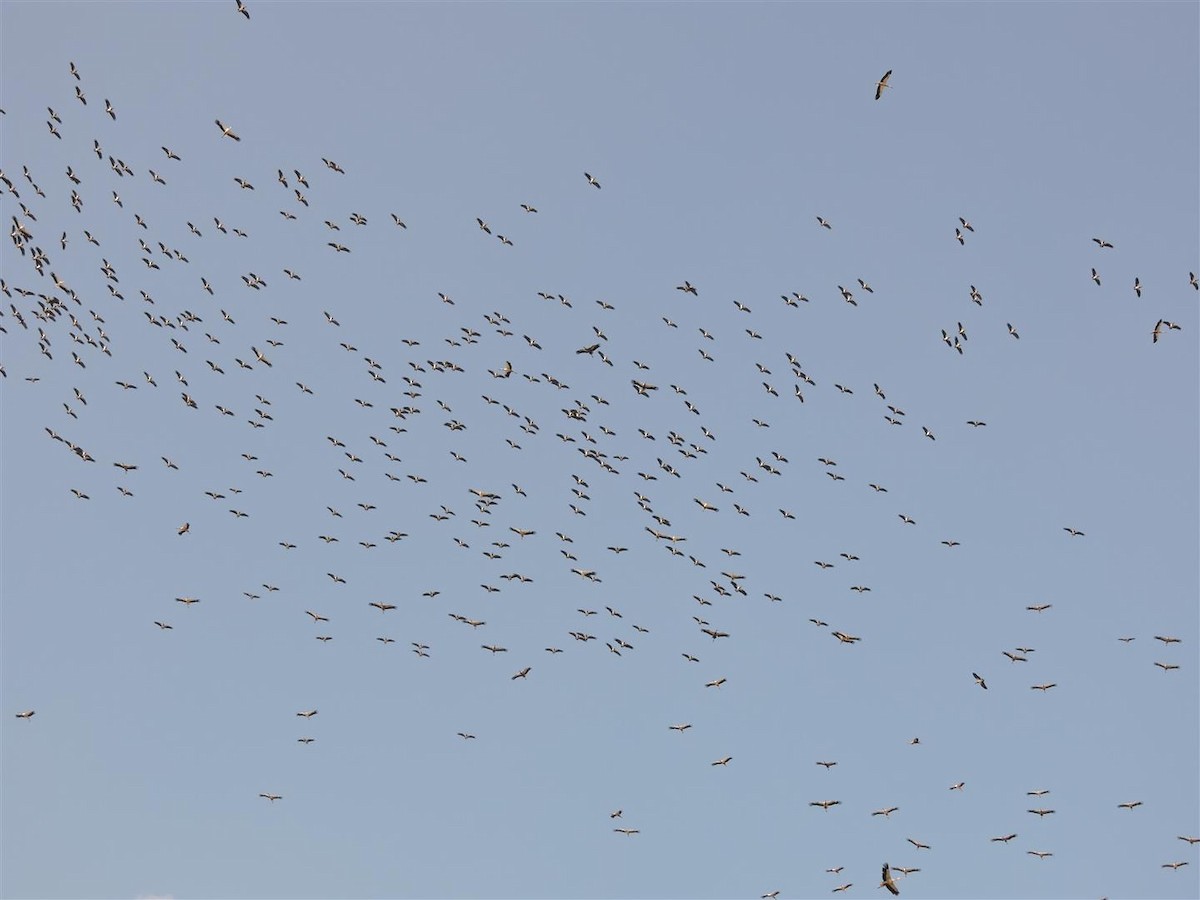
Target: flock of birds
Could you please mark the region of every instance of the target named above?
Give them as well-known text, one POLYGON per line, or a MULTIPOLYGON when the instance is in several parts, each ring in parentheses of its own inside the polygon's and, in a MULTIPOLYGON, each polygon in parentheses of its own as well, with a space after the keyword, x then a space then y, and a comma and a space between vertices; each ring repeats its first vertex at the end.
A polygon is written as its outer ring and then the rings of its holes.
MULTIPOLYGON (((321 314, 331 343, 362 363, 362 391, 341 401, 361 409, 366 438, 325 437, 348 493, 322 506, 327 523, 308 540, 282 535, 278 547, 338 562, 326 575, 336 590, 353 581, 352 563, 334 545, 353 540, 366 552, 410 537, 405 528, 460 531, 448 539, 454 551, 479 553, 496 566, 550 540, 584 592, 603 581, 602 554, 616 567, 629 546, 596 544, 567 526, 520 521, 518 501, 530 493, 519 484, 445 487, 423 522, 379 530, 380 507, 395 513, 418 502, 393 503, 384 490, 435 488, 421 473, 403 470, 402 448, 456 438, 469 428, 500 434, 494 453, 561 447, 579 462, 565 503, 568 522, 587 516, 592 496, 632 488, 643 541, 703 575, 704 589, 692 596, 695 633, 712 646, 732 636, 721 622, 723 605, 750 594, 747 575, 734 570, 736 526, 720 560, 689 546, 689 518, 704 516, 797 518, 789 508, 755 509, 745 495, 760 481, 782 478, 792 462, 772 448, 700 486, 719 435, 702 399, 680 384, 659 383, 650 363, 626 360, 603 326, 592 323, 569 371, 553 376, 532 362, 543 345, 496 310, 482 315, 489 338, 467 317, 445 341, 445 357, 432 359, 418 340, 403 340, 408 359, 380 360, 357 349, 373 336, 342 327, 338 308, 321 314), (659 402, 649 404, 635 443, 604 424, 606 410, 669 395, 696 423, 691 432, 654 426, 667 419, 659 402), (458 374, 477 380, 485 392, 478 419, 439 401, 424 402, 430 387, 458 374), (676 479, 697 485, 690 510, 662 509, 652 497, 655 481, 676 479), (496 538, 474 548, 461 526, 469 520, 473 532, 496 538), (549 439, 538 419, 549 411, 561 431, 549 439), (625 385, 622 397, 602 393, 616 378, 625 385), (461 518, 454 507, 468 501, 471 509, 461 518)), ((245 299, 271 289, 276 276, 248 269, 234 285, 211 280, 192 261, 219 239, 251 240, 248 232, 213 216, 154 223, 131 208, 126 234, 95 234, 88 215, 95 203, 124 204, 187 175, 187 156, 220 147, 155 148, 155 169, 147 165, 148 148, 122 145, 117 108, 108 98, 96 104, 78 68, 69 63, 69 113, 48 106, 48 135, 59 142, 96 132, 64 174, 40 171, 36 162, 0 176, 5 206, 12 207, 9 258, 0 287, 8 301, 0 319, 10 357, 19 356, 32 390, 46 367, 74 373, 71 394, 46 400, 45 439, 66 449, 67 490, 82 503, 104 489, 131 500, 146 467, 181 468, 171 455, 135 451, 115 460, 88 449, 88 425, 109 405, 172 389, 201 429, 228 420, 269 436, 261 446, 281 460, 287 451, 268 440, 276 419, 266 373, 283 368, 297 393, 313 400, 325 387, 287 343, 288 321, 279 315, 264 316, 245 299), (170 345, 179 360, 174 372, 144 369, 137 353, 143 341, 170 345), (92 278, 72 285, 61 273, 91 268, 92 278), (74 220, 69 228, 46 228, 64 214, 74 220)), ((274 172, 274 190, 239 170, 229 175, 231 187, 278 206, 281 222, 323 218, 331 257, 354 253, 352 233, 373 221, 356 210, 343 217, 329 210, 347 170, 327 157, 315 173, 284 165, 274 172)), ((579 652, 595 640, 616 658, 654 647, 649 626, 633 621, 640 610, 585 604, 574 611, 579 623, 561 632, 579 652)), ((819 383, 795 354, 786 351, 768 363, 753 363, 765 397, 802 404, 819 383)), ((236 521, 269 512, 254 503, 255 490, 228 486, 203 492, 236 521)), ((505 676, 516 683, 542 675, 529 646, 511 648, 484 637, 481 652, 522 656, 505 676)), ((321 645, 334 640, 333 615, 318 609, 280 607, 280 615, 307 616, 321 645)), ((879 886, 894 895, 921 868, 883 863, 879 886)), ((908 413, 878 384, 872 384, 882 417, 892 426, 905 427, 908 413)), ((259 138, 217 117, 211 143, 244 145, 259 138)), ((811 626, 852 650, 864 637, 816 615, 811 626)), ((483 614, 445 610, 468 642, 489 624, 483 614)), ((174 528, 180 542, 218 525, 200 510, 174 528)), ((263 481, 274 477, 271 460, 243 452, 244 474, 263 481)), ((960 321, 940 333, 943 344, 964 355, 970 336, 960 321)), ((1168 655, 1180 637, 1154 635, 1164 655, 1152 663, 1168 674, 1180 668, 1168 655)), ((822 455, 813 473, 837 483, 848 480, 832 456, 822 455)), ((699 359, 713 364, 718 335, 698 326, 699 359)), ((875 290, 861 277, 855 289, 836 285, 841 299, 852 307, 875 290)), ((362 611, 386 621, 398 603, 362 597, 362 611)), ((515 588, 533 582, 539 570, 515 570, 495 577, 515 588)), ((998 649, 1011 664, 1030 664, 1034 646, 998 649)), ((1054 814, 1041 789, 1027 792, 1038 820, 1054 814)), ((847 549, 839 561, 813 560, 819 569, 852 568, 860 557, 847 549)), ((538 291, 540 302, 574 310, 572 298, 556 291, 538 291)), ((508 248, 515 242, 479 216, 476 227, 508 248)), ((958 245, 972 239, 976 227, 964 217, 952 228, 958 245)), ((619 809, 609 814, 617 835, 637 837, 619 809)), ((1154 343, 1181 326, 1160 317, 1150 333, 1154 343)), ((418 639, 408 647, 418 659, 432 659, 433 647, 418 639)), ((182 594, 167 604, 184 612, 203 598, 182 594)), ((179 628, 164 609, 152 624, 162 633, 179 628)), ((685 279, 674 289, 700 303, 701 289, 685 279)), ((244 595, 251 602, 280 589, 265 582, 244 595)), ((303 282, 299 263, 279 273, 286 284, 303 282)), ((802 292, 780 295, 790 309, 811 302, 802 292)), ((701 661, 690 645, 673 651, 688 666, 701 661)), ((874 84, 876 101, 890 88, 891 69, 874 84)), ((818 798, 808 805, 829 813, 842 801, 818 798)), ((552 657, 569 652, 552 639, 540 652, 552 657)), ((294 713, 308 727, 320 711, 314 707, 294 713)), ((1045 860, 1054 852, 1033 844, 1024 853, 1045 860)), ((918 522, 901 509, 891 519, 911 528, 918 522)), ((407 232, 405 219, 391 211, 389 228, 407 232)), ((664 726, 684 736, 694 723, 678 721, 664 726)), ((1047 679, 1027 686, 1042 694, 1058 686, 1047 679)), ((600 180, 584 171, 581 186, 601 190, 600 180)), ((485 597, 504 590, 491 579, 480 585, 485 597)), ((885 805, 870 814, 887 820, 899 807, 885 805)), ((965 671, 984 692, 990 689, 985 675, 965 671)), ((1005 846, 1019 837, 1008 831, 989 840, 1005 846)), ((766 339, 754 327, 744 328, 752 346, 766 339)), ((1050 602, 1025 606, 1035 616, 1053 609, 1050 602)), ((888 487, 864 480, 861 487, 885 496, 888 487)), ((594 311, 599 318, 616 307, 597 299, 594 311)), ((273 805, 284 796, 265 789, 258 796, 273 805)), ((1133 812, 1143 801, 1129 799, 1113 807, 1133 812)), ((913 852, 931 851, 930 845, 908 837, 913 852)), ((984 296, 972 284, 968 299, 982 307, 984 296)), ((681 324, 662 316, 661 328, 676 333, 681 324)), ((710 766, 729 767, 735 758, 721 754, 710 766)), ((539 216, 537 207, 524 202, 518 215, 539 216)), ((861 597, 873 588, 857 582, 847 587, 861 597)), ((1073 525, 1063 525, 1069 539, 1087 537, 1073 525)), ((450 447, 451 459, 468 465, 464 451, 450 447)), ((754 430, 783 424, 754 417, 754 430)), ((725 676, 699 683, 719 692, 725 676)), ((1190 860, 1171 858, 1162 867, 1180 869, 1190 860)), ((1113 244, 1097 236, 1097 251, 1112 251, 1113 244)), ((854 387, 832 383, 839 395, 854 394, 854 387)), ((459 302, 440 292, 439 303, 453 308, 459 302)), ((938 440, 932 428, 920 425, 923 439, 938 440)), ((305 732, 294 739, 306 746, 317 739, 305 732)), ((833 223, 817 215, 817 228, 833 230, 833 223)), ((1181 834, 1179 840, 1194 848, 1200 838, 1181 834)), ((782 594, 762 592, 768 602, 784 602, 782 594)), ((15 713, 20 720, 33 720, 33 708, 15 713)), ((456 737, 473 742, 478 735, 464 729, 456 737)), ((815 764, 831 771, 838 761, 822 759, 815 764)), ((988 423, 974 417, 964 427, 983 428, 988 423)), ((387 646, 397 640, 385 633, 374 639, 387 646)), ((733 300, 736 310, 750 316, 750 306, 733 300)), ((442 592, 432 587, 421 596, 433 600, 442 592)), ((1200 291, 1195 273, 1186 283, 1200 291)))

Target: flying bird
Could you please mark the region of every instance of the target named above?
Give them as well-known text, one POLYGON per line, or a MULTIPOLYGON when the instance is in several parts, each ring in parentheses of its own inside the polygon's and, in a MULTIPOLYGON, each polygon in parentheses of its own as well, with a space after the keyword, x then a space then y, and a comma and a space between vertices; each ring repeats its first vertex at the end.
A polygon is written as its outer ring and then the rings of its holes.
POLYGON ((889 864, 885 862, 882 867, 882 880, 880 886, 884 887, 894 896, 899 896, 899 891, 892 877, 889 864))
POLYGON ((888 82, 893 71, 890 69, 876 82, 875 99, 880 100, 884 90, 890 86, 888 82))
POLYGON ((227 137, 232 139, 235 141, 240 141, 241 139, 238 135, 233 132, 232 128, 224 124, 218 119, 215 122, 217 126, 221 131, 223 137, 227 137))

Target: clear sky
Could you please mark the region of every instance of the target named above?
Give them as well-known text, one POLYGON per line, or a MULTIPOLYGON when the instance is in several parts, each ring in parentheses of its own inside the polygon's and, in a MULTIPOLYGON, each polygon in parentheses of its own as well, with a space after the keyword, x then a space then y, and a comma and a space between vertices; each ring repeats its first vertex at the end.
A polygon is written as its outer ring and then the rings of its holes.
POLYGON ((885 860, 904 897, 1191 897, 1200 890, 1198 798, 1198 312, 1198 8, 1195 3, 593 4, 250 3, 250 20, 222 3, 2 3, 3 331, 2 894, 6 897, 813 897, 876 897, 885 860))

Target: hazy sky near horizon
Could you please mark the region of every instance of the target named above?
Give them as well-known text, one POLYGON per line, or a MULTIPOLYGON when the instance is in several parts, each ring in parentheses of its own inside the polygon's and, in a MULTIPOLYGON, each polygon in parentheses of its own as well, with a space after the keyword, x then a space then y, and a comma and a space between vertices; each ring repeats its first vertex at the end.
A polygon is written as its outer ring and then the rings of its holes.
POLYGON ((0 4, 3 331, 0 894, 6 897, 761 897, 875 897, 886 860, 904 897, 1186 897, 1199 891, 1200 792, 1198 315, 1200 139, 1196 4, 626 4, 250 3, 248 21, 232 2, 0 4))

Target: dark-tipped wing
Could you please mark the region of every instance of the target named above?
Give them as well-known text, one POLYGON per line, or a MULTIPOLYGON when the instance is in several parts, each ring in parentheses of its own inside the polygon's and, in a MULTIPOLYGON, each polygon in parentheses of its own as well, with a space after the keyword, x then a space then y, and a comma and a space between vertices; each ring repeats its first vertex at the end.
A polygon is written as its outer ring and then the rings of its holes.
POLYGON ((884 88, 888 86, 887 83, 893 70, 888 70, 881 78, 877 84, 877 88, 875 94, 875 98, 876 100, 880 99, 884 88))
POLYGON ((889 892, 895 896, 899 896, 899 891, 891 875, 890 867, 888 863, 884 863, 882 869, 882 886, 886 887, 889 892))

